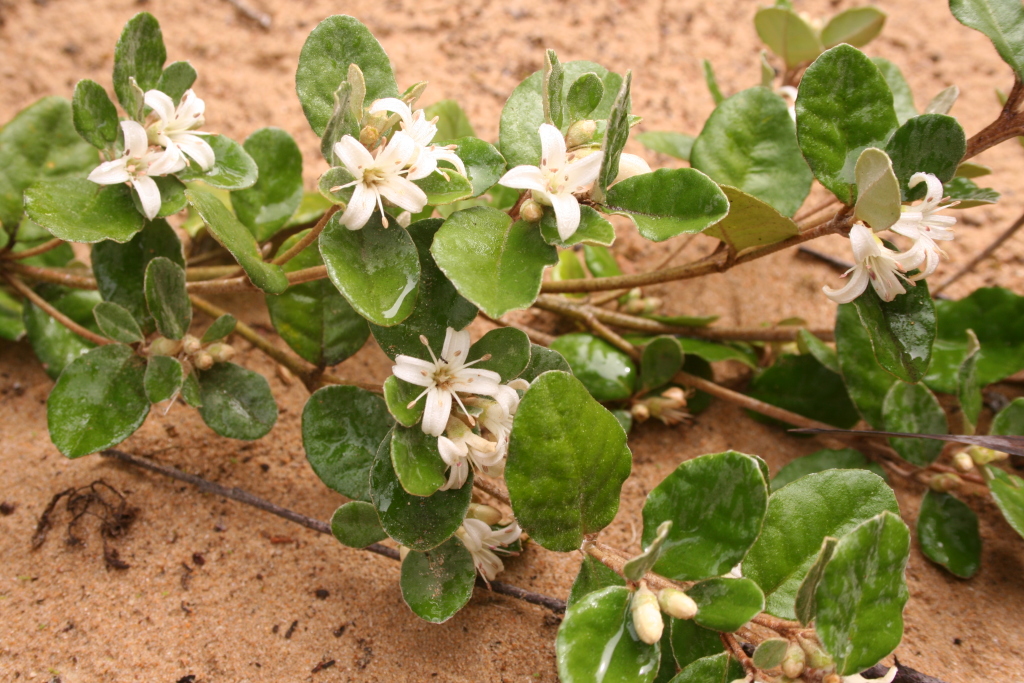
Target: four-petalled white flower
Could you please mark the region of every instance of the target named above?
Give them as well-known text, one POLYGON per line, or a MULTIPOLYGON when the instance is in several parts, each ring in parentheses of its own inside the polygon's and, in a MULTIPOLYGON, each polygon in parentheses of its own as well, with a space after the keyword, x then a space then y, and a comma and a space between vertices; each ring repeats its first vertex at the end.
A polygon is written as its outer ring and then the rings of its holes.
POLYGON ((410 173, 414 173, 421 177, 425 177, 435 170, 447 176, 438 165, 438 161, 448 161, 462 175, 468 175, 462 159, 454 152, 455 145, 441 146, 431 144, 438 131, 437 126, 438 116, 429 121, 422 109, 413 112, 405 102, 396 98, 385 98, 374 101, 368 112, 373 114, 387 111, 398 114, 402 122, 402 130, 412 138, 418 147, 410 166, 410 173))
POLYGON ((920 273, 909 279, 916 280, 925 278, 936 270, 940 257, 946 257, 945 253, 934 241, 948 241, 954 239, 955 235, 951 227, 957 223, 956 217, 937 215, 940 211, 955 205, 956 202, 942 206, 943 196, 943 186, 937 177, 928 173, 914 173, 908 185, 912 188, 923 182, 927 184, 927 192, 923 203, 902 212, 900 219, 889 230, 914 240, 913 246, 902 255, 901 261, 907 269, 920 268, 920 273))
POLYGON ((470 468, 482 470, 486 473, 496 475, 492 469, 502 461, 506 451, 498 451, 499 442, 488 440, 477 434, 460 419, 452 415, 448 420, 444 435, 438 437, 438 450, 445 463, 449 466, 448 480, 439 490, 459 489, 465 484, 470 468))
POLYGON ((435 356, 425 337, 420 337, 430 354, 432 362, 405 355, 397 355, 392 371, 396 377, 425 389, 410 405, 427 395, 422 425, 423 432, 434 436, 441 436, 447 426, 453 400, 458 402, 464 413, 468 414, 457 392, 462 392, 480 395, 494 396, 500 393, 500 375, 492 371, 469 367, 485 358, 466 363, 470 344, 469 330, 457 331, 448 327, 440 357, 435 356))
POLYGON ((575 194, 585 191, 597 178, 604 152, 595 152, 574 161, 573 155, 568 155, 565 141, 560 131, 552 125, 546 123, 540 125, 541 153, 540 166, 520 165, 506 172, 499 180, 499 184, 515 189, 530 190, 534 200, 552 206, 555 214, 559 237, 564 241, 570 238, 578 229, 580 221, 580 206, 575 194))
POLYGON ((120 158, 102 163, 89 174, 88 179, 98 184, 107 185, 126 183, 133 187, 137 193, 145 215, 150 221, 158 214, 161 204, 160 191, 153 177, 177 172, 185 168, 185 161, 176 150, 150 148, 146 130, 138 122, 127 120, 120 123, 124 138, 124 154, 120 158))
POLYGON ((466 518, 456 534, 471 553, 476 567, 485 580, 489 582, 504 568, 502 561, 495 551, 501 546, 506 546, 518 540, 522 532, 518 524, 514 522, 506 527, 494 530, 483 521, 471 518, 466 518))
POLYGON ((198 130, 204 123, 205 104, 190 88, 183 95, 177 108, 169 96, 158 90, 146 91, 144 98, 145 104, 151 108, 157 119, 146 127, 150 143, 161 146, 180 155, 186 155, 196 162, 204 171, 212 168, 215 162, 215 154, 212 148, 200 135, 208 134, 198 130))
POLYGON ((847 285, 837 291, 827 286, 822 289, 828 297, 840 304, 851 302, 863 293, 870 282, 881 299, 888 302, 906 291, 899 278, 907 279, 903 274, 905 267, 901 262, 902 255, 886 247, 870 228, 858 223, 851 228, 850 238, 856 264, 842 276, 844 277, 852 275, 847 285))

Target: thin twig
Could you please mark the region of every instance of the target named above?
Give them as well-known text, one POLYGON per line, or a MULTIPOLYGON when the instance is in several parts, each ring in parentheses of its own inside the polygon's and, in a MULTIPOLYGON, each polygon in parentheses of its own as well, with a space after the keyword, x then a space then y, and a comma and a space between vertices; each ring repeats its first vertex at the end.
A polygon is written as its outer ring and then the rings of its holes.
POLYGON ((38 246, 18 252, 8 251, 0 255, 0 259, 5 260, 21 260, 40 255, 56 248, 65 243, 63 239, 54 238, 38 246))
POLYGON ((492 318, 481 313, 484 317, 498 325, 518 329, 526 334, 533 343, 543 346, 550 346, 556 337, 529 326, 502 318, 492 318))
POLYGON ((104 345, 113 343, 112 341, 85 328, 74 321, 58 310, 15 276, 8 273, 0 273, 13 288, 69 330, 86 340, 98 345, 104 345))
POLYGON ((289 261, 317 240, 331 218, 340 208, 336 205, 332 205, 324 214, 314 227, 310 230, 308 234, 301 239, 284 253, 277 256, 271 263, 275 265, 283 265, 289 261))
POLYGON ((1015 234, 1024 224, 1024 214, 1016 221, 987 247, 977 254, 958 271, 937 286, 932 292, 933 296, 937 295, 952 284, 970 272, 982 262, 995 252, 998 248, 1015 234))
POLYGON ((79 271, 73 271, 69 269, 47 268, 31 266, 14 261, 4 263, 3 269, 8 272, 14 273, 31 280, 56 284, 78 289, 91 290, 98 289, 96 280, 89 276, 78 275, 79 271))
POLYGON ((489 479, 484 476, 474 476, 473 486, 477 488, 505 504, 511 506, 510 498, 507 489, 495 481, 489 479))
MULTIPOLYGON (((226 279, 195 281, 188 282, 186 286, 190 293, 199 293, 204 294, 238 292, 256 292, 260 291, 245 275, 226 279)), ((290 272, 286 274, 289 284, 298 284, 328 278, 326 266, 315 266, 313 267, 290 272)))
POLYGON ((241 0, 227 0, 228 3, 235 7, 237 11, 247 18, 255 22, 265 30, 269 30, 272 23, 272 19, 269 15, 254 8, 241 0))

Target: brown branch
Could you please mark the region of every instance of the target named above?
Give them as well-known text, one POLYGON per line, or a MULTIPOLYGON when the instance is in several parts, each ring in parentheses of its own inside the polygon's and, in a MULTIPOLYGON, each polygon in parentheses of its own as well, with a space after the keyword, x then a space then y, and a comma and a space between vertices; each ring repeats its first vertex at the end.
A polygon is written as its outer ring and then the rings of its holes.
POLYGON ((20 275, 25 278, 35 281, 52 283, 78 289, 91 290, 96 290, 98 287, 95 279, 89 276, 78 275, 78 271, 72 271, 68 269, 46 268, 27 265, 14 261, 4 263, 3 270, 20 275))
POLYGON ((818 204, 807 207, 803 207, 795 213, 792 219, 798 223, 804 221, 809 217, 817 214, 829 207, 834 205, 840 203, 838 199, 830 193, 828 198, 818 204))
POLYGON ((0 260, 21 260, 40 255, 56 248, 65 243, 63 239, 54 238, 38 246, 18 252, 8 251, 0 255, 0 260))
POLYGON ((1018 76, 1004 106, 996 120, 968 140, 965 155, 961 161, 969 159, 992 147, 1005 141, 1024 134, 1024 118, 1018 110, 1024 98, 1024 85, 1018 76))
POLYGON ((609 328, 596 317, 594 312, 590 309, 578 307, 569 303, 560 297, 542 295, 533 303, 536 307, 563 315, 583 322, 598 336, 604 339, 620 350, 635 359, 639 359, 640 353, 634 346, 609 328))
POLYGON ((289 261, 317 240, 331 218, 340 208, 336 205, 332 205, 305 237, 301 239, 284 253, 277 256, 271 263, 275 265, 283 265, 289 261))
MULTIPOLYGON (((624 566, 630 558, 621 551, 604 543, 590 540, 584 542, 582 551, 592 556, 606 566, 625 578, 624 571, 624 566)), ((675 582, 656 574, 649 572, 642 578, 654 589, 659 590, 665 588, 673 588, 683 590, 693 585, 694 582, 675 582)))
POLYGON ((104 345, 113 343, 112 341, 85 328, 74 321, 58 310, 17 278, 7 273, 0 273, 13 288, 28 299, 34 304, 75 334, 86 340, 98 345, 104 345))
POLYGON ((543 346, 550 346, 556 337, 529 326, 502 318, 492 318, 481 312, 481 315, 492 322, 500 326, 518 329, 526 334, 533 343, 543 346))
POLYGON ((509 494, 506 488, 502 486, 497 482, 482 476, 474 476, 473 486, 477 488, 505 504, 511 506, 509 494))
MULTIPOLYGON (((216 293, 243 292, 257 292, 262 291, 252 284, 248 277, 244 275, 227 279, 194 281, 188 282, 186 286, 189 292, 205 294, 216 293)), ((326 266, 317 266, 290 272, 286 274, 289 284, 298 284, 328 278, 326 266)))
POLYGON ((952 284, 970 272, 982 262, 994 253, 998 248, 1015 234, 1024 224, 1024 214, 1016 221, 987 247, 977 254, 959 270, 936 287, 932 292, 933 297, 937 295, 952 284))

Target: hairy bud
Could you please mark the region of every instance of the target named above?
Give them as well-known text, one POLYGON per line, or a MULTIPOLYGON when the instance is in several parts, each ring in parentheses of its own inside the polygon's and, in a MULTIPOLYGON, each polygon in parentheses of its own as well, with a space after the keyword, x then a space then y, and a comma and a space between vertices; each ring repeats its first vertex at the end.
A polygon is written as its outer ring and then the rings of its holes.
POLYGON ((791 678, 797 678, 803 673, 806 659, 804 650, 796 643, 791 642, 788 647, 781 666, 783 674, 791 678))
POLYGON ((817 642, 803 636, 797 635, 797 642, 806 655, 805 664, 811 668, 820 669, 830 667, 833 663, 832 659, 817 642))
POLYGON ((630 411, 634 419, 640 422, 644 422, 649 419, 651 414, 649 408, 643 403, 638 403, 633 405, 630 411))
POLYGON ((149 355, 154 356, 176 356, 181 350, 183 345, 181 340, 173 340, 162 337, 158 337, 150 344, 149 351, 149 355))
POLYGON ((958 488, 963 483, 960 477, 953 473, 943 473, 933 476, 929 482, 930 489, 940 493, 945 493, 958 488))
POLYGON ((235 355, 236 351, 231 345, 224 343, 215 343, 208 347, 207 351, 216 363, 226 362, 232 359, 235 355))
POLYGON ((953 466, 959 471, 963 473, 971 471, 974 467, 975 463, 969 452, 965 450, 966 451, 961 451, 956 454, 953 459, 953 466))
POLYGON ((534 223, 538 222, 542 219, 544 210, 542 205, 532 199, 528 199, 520 206, 520 215, 522 219, 530 223, 534 223))
POLYGON ((658 596, 658 604, 663 612, 677 619, 691 619, 696 615, 698 608, 694 600, 684 592, 678 589, 672 588, 666 588, 659 591, 658 596))
POLYGON ((822 679, 822 683, 842 683, 842 678, 837 674, 833 672, 828 674, 822 679))
POLYGON ((680 387, 672 386, 661 393, 662 397, 679 402, 681 402, 685 405, 686 398, 685 391, 680 387))
POLYGON ((185 353, 191 355, 198 353, 201 349, 202 345, 199 339, 192 335, 185 335, 185 336, 182 342, 185 353))
POLYGON ((569 150, 593 142, 597 131, 597 125, 595 121, 587 119, 578 121, 572 124, 568 130, 566 137, 566 145, 569 150))
POLYGON ((662 299, 655 297, 647 297, 649 298, 632 299, 626 302, 623 308, 624 312, 635 315, 648 315, 653 313, 659 309, 662 304, 662 299))
POLYGON ((194 356, 194 361, 195 367, 203 371, 208 370, 214 365, 214 358, 209 352, 202 351, 194 356))
POLYGON ((976 465, 980 466, 995 462, 1004 460, 1008 458, 1008 454, 1003 452, 979 446, 970 446, 967 451, 976 465))
POLYGON ((500 522, 502 515, 500 511, 486 504, 471 503, 466 516, 472 518, 482 521, 489 525, 495 525, 500 522))
POLYGON ((360 130, 359 138, 359 142, 367 148, 372 148, 377 143, 380 138, 380 132, 377 127, 371 125, 367 125, 360 130))
POLYGON ((632 617, 637 634, 643 642, 652 645, 660 641, 664 626, 656 595, 648 588, 646 582, 641 582, 639 589, 634 593, 631 605, 632 617))

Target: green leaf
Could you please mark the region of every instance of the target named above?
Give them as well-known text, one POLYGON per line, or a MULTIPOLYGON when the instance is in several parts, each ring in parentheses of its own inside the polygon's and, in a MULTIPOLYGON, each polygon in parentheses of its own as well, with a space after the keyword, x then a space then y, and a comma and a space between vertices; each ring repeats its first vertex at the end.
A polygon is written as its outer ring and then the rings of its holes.
POLYGON ((125 307, 139 323, 144 333, 152 332, 155 324, 146 304, 144 278, 149 262, 156 257, 165 257, 183 269, 185 265, 180 239, 165 220, 157 220, 145 224, 142 230, 126 243, 120 243, 108 240, 95 244, 91 250, 92 270, 103 299, 125 307))
POLYGON ((96 348, 77 358, 64 368, 47 401, 47 421, 51 439, 60 452, 71 459, 109 448, 125 440, 140 427, 148 414, 150 405, 144 390, 145 362, 128 347, 120 344, 111 344, 96 348))
POLYGON ((430 496, 446 483, 447 477, 445 473, 448 467, 439 454, 437 437, 425 434, 421 428, 396 426, 391 434, 390 445, 390 453, 394 470, 403 488, 409 494, 417 496, 430 496))
POLYGON ((989 435, 1009 435, 1024 436, 1024 398, 1016 398, 1007 405, 994 416, 989 431, 989 435))
POLYGON ((95 147, 103 149, 112 145, 118 138, 119 124, 117 109, 101 85, 92 80, 84 79, 76 84, 72 104, 73 121, 75 129, 84 140, 95 147))
POLYGON ((795 612, 799 621, 805 625, 809 625, 814 618, 817 609, 816 596, 816 590, 821 581, 826 566, 833 556, 838 539, 831 537, 826 537, 823 541, 818 556, 808 571, 797 592, 795 602, 795 612))
POLYGON ((584 120, 597 108, 604 96, 604 84, 601 79, 596 73, 587 72, 572 81, 566 96, 566 107, 569 115, 568 123, 584 120))
POLYGON ((631 457, 624 432, 614 417, 591 397, 582 383, 568 373, 546 372, 534 380, 518 407, 510 442, 505 475, 515 517, 525 531, 542 546, 551 550, 566 552, 579 548, 584 536, 601 530, 611 522, 618 510, 620 489, 631 468, 631 457))
POLYGON ((939 92, 929 103, 926 107, 924 113, 927 114, 948 114, 956 102, 960 94, 959 86, 952 85, 939 92))
POLYGON ((571 333, 557 338, 552 342, 550 348, 560 354, 568 364, 572 371, 591 395, 599 401, 625 400, 634 394, 636 382, 636 370, 635 365, 630 357, 602 339, 587 333, 571 333))
POLYGON ((157 87, 163 72, 163 65, 166 59, 166 52, 159 23, 154 16, 146 12, 140 12, 130 19, 123 30, 114 50, 113 84, 116 95, 124 110, 133 118, 141 111, 143 106, 132 83, 132 79, 143 92, 157 87))
POLYGON ((661 336, 655 338, 644 347, 641 358, 640 377, 640 391, 649 391, 667 384, 677 372, 681 369, 684 358, 682 347, 676 338, 669 336, 661 336))
POLYGON ((501 383, 508 383, 522 374, 530 363, 532 345, 525 333, 515 328, 505 327, 491 330, 472 345, 468 353, 467 361, 476 361, 489 353, 491 359, 477 363, 473 367, 497 372, 501 377, 501 383))
POLYGON ((175 397, 182 388, 185 381, 185 373, 182 364, 175 358, 167 356, 153 356, 148 359, 144 377, 144 388, 146 396, 151 403, 158 403, 175 397))
POLYGON ((645 548, 643 552, 625 563, 623 567, 623 574, 632 581, 639 581, 650 571, 662 554, 665 542, 673 526, 673 520, 666 520, 659 524, 653 539, 645 548))
POLYGON ((201 338, 201 343, 206 344, 222 340, 231 334, 234 330, 237 324, 235 317, 230 314, 223 314, 216 319, 206 330, 201 338))
POLYGON ((948 493, 941 493, 929 489, 922 500, 917 523, 917 534, 922 553, 932 561, 941 565, 960 578, 970 578, 980 569, 982 544, 977 516, 967 505, 948 493))
POLYGON ((874 7, 859 7, 846 10, 832 17, 821 33, 821 41, 827 49, 842 43, 846 43, 855 47, 861 47, 873 40, 881 32, 887 17, 885 13, 874 7))
POLYGON ((572 370, 565 358, 557 351, 531 343, 531 352, 530 363, 520 376, 521 379, 531 382, 544 372, 555 370, 572 374, 572 370))
MULTIPOLYGON (((539 128, 545 121, 542 92, 543 71, 539 69, 518 85, 507 101, 502 111, 500 122, 499 148, 509 167, 521 165, 538 165, 541 155, 539 128)), ((587 73, 594 73, 601 81, 604 87, 602 100, 589 116, 594 119, 607 119, 611 111, 612 104, 620 89, 622 78, 597 64, 586 61, 575 61, 562 64, 563 74, 563 88, 568 88, 581 76, 587 73)))
POLYGON ((1007 522, 1018 534, 1024 537, 1024 480, 1015 475, 1009 474, 991 465, 987 465, 983 469, 992 496, 1007 522))
POLYGON ((582 243, 594 244, 602 246, 609 246, 615 241, 615 234, 614 227, 595 210, 588 206, 581 206, 581 217, 579 226, 574 234, 564 241, 558 235, 556 217, 554 211, 546 207, 540 225, 541 233, 545 241, 549 244, 560 247, 569 247, 582 243))
POLYGON ((320 237, 320 248, 330 279, 357 312, 372 323, 383 326, 396 325, 410 316, 416 304, 421 269, 416 247, 408 232, 396 225, 389 229, 384 227, 379 213, 375 213, 362 229, 354 231, 347 229, 340 221, 340 212, 332 218, 320 237))
POLYGON ((908 83, 897 65, 883 57, 873 57, 872 61, 877 67, 888 85, 893 96, 895 110, 899 125, 903 125, 908 120, 918 115, 914 100, 913 94, 908 83))
POLYGON ((564 683, 589 683, 593 681, 628 681, 632 683, 651 683, 657 673, 661 653, 659 644, 648 645, 637 637, 629 606, 633 593, 625 587, 612 586, 589 594, 568 608, 557 635, 556 645, 559 679, 564 683))
POLYGON ((617 262, 615 257, 607 247, 603 245, 598 245, 584 244, 583 249, 584 258, 587 268, 594 277, 607 277, 621 275, 623 274, 617 262))
POLYGON ((410 552, 402 562, 400 583, 403 599, 413 612, 430 623, 443 623, 464 607, 472 596, 476 577, 476 572, 472 556, 460 540, 453 537, 434 549, 423 552, 410 552))
POLYGON ((506 169, 505 160, 494 146, 487 142, 474 137, 463 137, 456 139, 442 138, 438 135, 438 139, 451 141, 435 143, 442 146, 455 145, 454 153, 462 160, 467 172, 472 188, 471 197, 479 196, 495 185, 506 169))
POLYGON ((190 63, 186 61, 176 61, 167 66, 163 71, 155 88, 168 95, 177 105, 186 91, 192 87, 198 75, 190 63))
POLYGON ((744 678, 745 674, 743 667, 725 652, 716 655, 704 657, 694 661, 679 673, 670 683, 729 683, 735 680, 744 678))
MULTIPOLYGON (((317 365, 333 366, 352 356, 362 348, 369 335, 369 328, 365 319, 354 310, 332 283, 325 279, 292 285, 280 295, 266 295, 266 303, 273 325, 284 341, 304 359, 317 365)), ((322 265, 323 261, 317 245, 313 243, 282 266, 285 273, 322 265)), ((309 233, 307 229, 290 237, 280 246, 279 253, 285 252, 309 233)))
POLYGON ((179 179, 186 182, 201 181, 215 188, 235 191, 250 188, 258 181, 258 169, 256 161, 250 156, 243 146, 223 135, 206 135, 205 139, 213 149, 215 156, 215 164, 206 172, 196 163, 175 174, 179 179))
POLYGON ((966 138, 962 127, 954 118, 939 114, 923 114, 907 121, 893 135, 884 148, 892 160, 893 169, 899 181, 905 199, 923 197, 925 189, 923 183, 912 190, 908 187, 910 179, 917 172, 931 173, 943 182, 951 181, 966 150, 966 138))
POLYGON ((705 83, 709 91, 716 106, 722 103, 726 99, 723 95, 719 87, 714 71, 712 63, 707 59, 702 59, 702 66, 704 74, 705 83))
POLYGON ((571 607, 585 597, 594 592, 612 586, 626 586, 626 581, 620 575, 590 555, 584 555, 580 568, 571 588, 567 601, 567 608, 571 607))
POLYGON ((316 475, 330 488, 354 500, 369 501, 369 471, 378 449, 389 436, 393 423, 381 398, 365 390, 350 386, 329 386, 316 391, 306 403, 302 416, 302 438, 307 459, 316 475))
POLYGON ((983 407, 982 388, 978 380, 978 366, 980 346, 977 337, 971 329, 967 330, 968 344, 965 357, 960 366, 957 379, 957 397, 961 408, 963 433, 972 435, 983 407))
POLYGON ((417 424, 422 417, 425 407, 425 401, 418 400, 423 389, 400 379, 392 375, 387 378, 383 385, 383 395, 389 411, 398 423, 406 427, 411 427, 417 424))
MULTIPOLYGON (((898 380, 889 390, 883 402, 883 428, 888 431, 927 434, 948 434, 948 428, 946 416, 938 400, 930 390, 922 384, 909 384, 898 380)), ((935 461, 943 450, 943 442, 934 440, 893 437, 889 439, 891 445, 903 459, 916 465, 924 467, 935 461)))
POLYGON ((156 323, 157 330, 165 337, 172 339, 182 339, 188 331, 192 321, 192 310, 186 287, 186 278, 185 271, 171 260, 159 255, 150 261, 145 272, 145 295, 148 308, 156 323))
POLYGON ((690 158, 692 167, 706 174, 720 184, 732 186, 767 203, 786 216, 792 216, 801 206, 809 191, 813 176, 802 156, 788 109, 784 100, 767 88, 753 87, 723 101, 711 115, 694 143, 690 158))
POLYGON ((65 98, 45 97, 24 109, 0 130, 0 222, 11 234, 18 225, 23 215, 23 192, 39 180, 56 179, 67 177, 82 177, 100 162, 95 149, 79 137, 73 125, 71 104, 65 98))
POLYGON ((144 341, 144 337, 138 324, 128 310, 114 303, 108 302, 101 302, 93 310, 97 325, 103 335, 115 341, 127 344, 135 343, 144 341))
POLYGON ((745 578, 712 578, 692 586, 687 592, 698 605, 698 611, 693 621, 702 627, 722 632, 732 632, 738 630, 764 609, 765 596, 755 582, 745 578))
POLYGON ((660 242, 680 234, 699 233, 724 218, 728 212, 729 204, 725 195, 715 182, 702 173, 692 168, 677 169, 660 169, 651 173, 637 175, 619 182, 608 190, 606 202, 608 212, 628 216, 637 227, 641 235, 651 241, 660 242))
POLYGON ((211 369, 198 373, 202 406, 199 411, 205 423, 219 435, 233 439, 255 440, 265 436, 277 421, 278 409, 266 379, 261 375, 232 363, 216 363, 211 369))
POLYGON ((757 32, 762 41, 791 68, 803 63, 816 59, 823 49, 822 43, 814 29, 801 17, 790 9, 776 7, 759 9, 755 16, 754 21, 757 32))
POLYGON ((564 86, 564 73, 554 50, 547 49, 545 56, 544 76, 542 82, 542 92, 545 120, 560 129, 563 125, 565 97, 564 86))
POLYGON ((353 82, 343 81, 335 91, 333 97, 334 101, 332 110, 321 139, 320 150, 323 157, 332 166, 342 164, 335 151, 335 145, 347 135, 358 138, 360 134, 360 123, 363 116, 363 104, 357 101, 360 97, 360 93, 365 97, 365 85, 357 65, 353 64, 349 68, 348 77, 357 79, 353 82))
MULTIPOLYGON (((843 428, 852 427, 858 420, 857 411, 848 394, 842 378, 823 365, 813 355, 783 355, 772 365, 754 378, 749 393, 751 397, 812 419, 843 428)), ((773 423, 772 419, 752 413, 757 419, 773 423)))
POLYGON ((685 161, 689 161, 695 137, 681 133, 665 131, 650 131, 637 134, 634 138, 647 148, 655 152, 667 155, 685 161))
POLYGON ((1015 0, 950 0, 950 9, 953 14, 963 25, 981 32, 991 40, 1000 56, 1014 71, 1018 78, 1024 79, 1024 8, 1015 0))
POLYGON ((884 424, 882 410, 883 400, 891 386, 898 380, 891 374, 881 367, 875 357, 870 336, 862 323, 856 307, 851 303, 838 306, 835 330, 837 356, 846 390, 861 416, 874 428, 881 429, 884 424))
POLYGON ((729 213, 725 218, 705 230, 705 234, 723 240, 737 253, 748 248, 774 244, 799 234, 799 228, 790 218, 782 214, 769 204, 734 187, 723 185, 721 189, 725 194, 729 203, 729 213))
POLYGON ((931 362, 932 346, 936 338, 936 311, 926 281, 919 281, 904 294, 898 296, 891 302, 884 302, 871 287, 865 293, 852 302, 869 337, 875 357, 881 367, 906 382, 918 382, 923 378, 931 362))
MULTIPOLYGON (((684 337, 678 339, 687 357, 697 356, 708 362, 716 362, 730 360, 734 360, 744 364, 753 369, 757 367, 757 361, 751 352, 733 346, 684 337)), ((703 323, 702 327, 710 323, 703 323)), ((664 319, 659 322, 666 322, 664 319)), ((710 322, 718 317, 714 317, 710 322)))
POLYGON ((831 559, 826 566, 815 594, 816 609, 815 630, 823 645, 836 662, 837 672, 843 675, 853 674, 872 666, 895 649, 903 635, 902 611, 909 596, 904 574, 909 552, 910 538, 908 529, 896 514, 886 511, 863 522, 840 538, 831 559))
MULTIPOLYGON (((685 670, 689 665, 700 659, 725 652, 725 646, 717 632, 699 626, 692 619, 682 620, 672 618, 671 623, 671 632, 672 652, 676 662, 680 668, 685 670)), ((730 683, 728 680, 722 683, 730 683)))
POLYGON ((768 613, 784 618, 795 619, 794 604, 799 586, 817 557, 825 537, 841 537, 862 522, 884 511, 898 513, 899 509, 892 489, 879 476, 863 470, 831 470, 805 476, 771 494, 761 533, 743 562, 743 574, 758 583, 766 595, 768 613))
POLYGON ((660 558, 654 566, 655 572, 671 579, 689 580, 724 574, 741 561, 758 536, 767 505, 768 495, 765 480, 755 459, 750 456, 733 451, 701 456, 684 462, 648 494, 643 510, 644 529, 642 539, 645 547, 654 541, 657 526, 666 520, 672 520, 674 524, 660 558), (730 482, 728 486, 718 485, 725 481, 730 482))
POLYGON ((29 217, 56 237, 71 242, 93 243, 108 239, 124 243, 144 227, 145 219, 136 209, 132 199, 132 190, 126 185, 99 185, 85 179, 69 178, 61 180, 45 180, 38 182, 25 190, 25 210, 29 217))
POLYGON ((331 521, 331 530, 336 539, 344 545, 355 548, 363 548, 388 538, 387 534, 382 529, 375 510, 372 504, 361 500, 354 500, 340 506, 333 515, 331 521))
POLYGON ((854 213, 855 218, 862 220, 876 232, 888 229, 900 219, 902 198, 899 181, 894 173, 892 162, 886 153, 879 149, 871 147, 864 150, 858 159, 855 169, 855 174, 858 196, 854 213))
MULTIPOLYGON (((157 186, 161 199, 161 204, 154 218, 163 218, 175 214, 186 207, 187 201, 184 193, 186 186, 174 176, 162 176, 153 178, 157 186)), ((141 214, 146 215, 141 200, 137 192, 132 192, 131 197, 136 210, 141 214)))
POLYGON ((317 136, 323 135, 334 108, 334 93, 340 83, 348 78, 349 64, 357 64, 363 74, 366 87, 365 100, 369 102, 386 97, 398 97, 399 93, 389 59, 380 44, 363 24, 350 16, 334 15, 320 22, 307 37, 300 54, 296 77, 296 90, 307 119, 317 136))
POLYGON ((287 223, 298 207, 303 197, 302 156, 298 146, 287 132, 276 128, 261 128, 248 137, 243 146, 258 167, 258 178, 254 186, 231 193, 232 207, 241 222, 248 227, 258 242, 262 242, 273 236, 287 223))
POLYGON ((630 95, 632 76, 632 72, 628 70, 614 102, 608 117, 602 148, 603 156, 597 180, 594 186, 594 196, 599 200, 606 190, 618 177, 620 157, 628 140, 630 125, 631 100, 630 95))
POLYGON ((962 177, 957 177, 944 184, 944 194, 952 201, 959 202, 956 208, 963 209, 998 203, 1000 193, 990 188, 982 188, 968 178, 962 177))
POLYGON ((448 180, 439 172, 435 172, 428 176, 413 182, 426 194, 428 204, 434 206, 450 204, 470 197, 474 195, 474 189, 468 178, 452 170, 447 170, 448 180))
MULTIPOLYGON (((96 345, 72 332, 33 303, 26 301, 23 310, 23 321, 28 339, 36 356, 50 377, 56 379, 66 366, 96 345)), ((37 288, 38 293, 59 311, 78 323, 94 331, 99 331, 92 311, 101 300, 96 292, 69 290, 53 285, 44 285, 37 288)))
POLYGON ((823 365, 837 374, 841 373, 836 351, 811 333, 806 329, 799 329, 797 336, 797 342, 798 348, 802 354, 811 354, 823 365))
POLYGON ((850 448, 838 450, 823 449, 791 461, 781 468, 771 482, 772 492, 776 491, 790 483, 807 475, 832 469, 863 469, 874 473, 885 480, 887 476, 884 469, 878 464, 868 460, 860 451, 850 448))
MULTIPOLYGON (((30 219, 24 219, 10 235, 4 230, 0 230, 0 243, 11 237, 15 239, 10 248, 16 254, 43 245, 54 238, 47 230, 30 219)), ((75 254, 70 244, 65 243, 36 256, 19 259, 22 264, 47 268, 58 267, 68 267, 71 261, 75 259, 75 254)))
POLYGON ((753 664, 761 669, 771 669, 781 665, 787 652, 789 645, 789 641, 783 638, 770 638, 761 642, 757 647, 752 657, 753 664))
POLYGON ((208 227, 211 235, 234 256, 254 285, 268 293, 277 294, 282 293, 289 285, 287 278, 280 266, 264 262, 257 241, 250 232, 221 202, 213 193, 197 189, 190 189, 185 191, 189 202, 194 207, 208 227))
POLYGON ((423 552, 437 547, 450 538, 462 524, 471 499, 473 477, 472 472, 463 488, 437 492, 428 497, 414 496, 404 490, 393 468, 390 453, 390 439, 385 439, 378 450, 370 471, 370 494, 382 526, 386 533, 402 545, 416 551, 423 552))
POLYGON ((443 140, 453 140, 477 135, 465 112, 457 101, 450 99, 442 100, 424 108, 425 118, 429 120, 438 117, 436 139, 443 140))
POLYGON ((497 318, 509 311, 528 307, 538 297, 544 268, 558 261, 555 248, 545 243, 535 226, 524 221, 513 222, 505 212, 489 207, 479 206, 455 212, 444 222, 434 239, 431 252, 437 265, 464 297, 475 304, 489 316, 497 318))
POLYGON ((585 273, 575 250, 567 249, 559 251, 557 264, 551 271, 551 281, 557 281, 579 279, 586 277, 585 273))
POLYGON ((954 178, 961 178, 968 179, 990 175, 994 170, 990 167, 976 162, 964 161, 959 164, 954 178))
POLYGON ((182 386, 181 396, 190 407, 197 408, 201 408, 203 404, 202 399, 201 391, 197 377, 197 372, 193 371, 187 375, 182 386))
POLYGON ((891 92, 877 66, 859 50, 848 45, 840 45, 825 52, 804 73, 796 103, 797 135, 801 149, 816 178, 845 204, 853 205, 856 199, 854 168, 860 154, 866 147, 881 147, 898 124, 891 92))
POLYGON ((18 341, 25 333, 23 318, 23 308, 21 303, 10 295, 7 291, 0 289, 0 339, 5 339, 9 341, 18 341))

